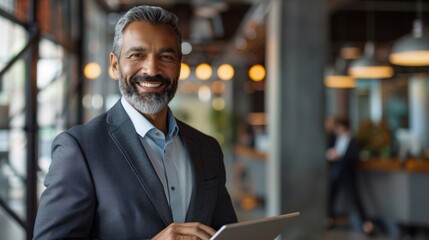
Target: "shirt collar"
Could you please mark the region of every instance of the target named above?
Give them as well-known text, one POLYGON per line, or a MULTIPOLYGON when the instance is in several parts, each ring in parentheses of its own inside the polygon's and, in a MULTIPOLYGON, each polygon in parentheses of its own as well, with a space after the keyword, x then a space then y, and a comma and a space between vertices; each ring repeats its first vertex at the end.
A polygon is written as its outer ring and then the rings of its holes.
MULTIPOLYGON (((121 103, 132 122, 135 128, 137 133, 142 137, 146 137, 145 136, 150 130, 155 129, 155 126, 151 123, 139 112, 122 96, 121 99, 121 103)), ((168 109, 167 119, 168 131, 168 136, 172 138, 176 137, 178 135, 179 129, 176 121, 170 109, 168 109)))

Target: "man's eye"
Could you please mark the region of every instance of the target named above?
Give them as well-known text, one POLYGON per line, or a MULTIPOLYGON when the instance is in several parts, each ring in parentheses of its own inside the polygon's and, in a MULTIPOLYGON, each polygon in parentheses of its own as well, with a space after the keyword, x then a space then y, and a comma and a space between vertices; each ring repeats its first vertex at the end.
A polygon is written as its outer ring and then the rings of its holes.
POLYGON ((128 57, 131 59, 139 58, 143 58, 145 56, 141 53, 136 53, 132 54, 128 57))
POLYGON ((168 61, 174 61, 175 59, 173 56, 169 55, 161 55, 161 57, 159 57, 163 60, 168 61))

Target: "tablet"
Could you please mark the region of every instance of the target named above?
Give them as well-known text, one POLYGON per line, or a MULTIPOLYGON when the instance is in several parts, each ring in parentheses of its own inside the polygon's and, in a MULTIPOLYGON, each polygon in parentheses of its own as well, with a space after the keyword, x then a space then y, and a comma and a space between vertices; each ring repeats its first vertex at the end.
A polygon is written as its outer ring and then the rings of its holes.
POLYGON ((285 230, 289 222, 300 214, 299 212, 292 213, 281 215, 265 218, 249 221, 237 223, 227 224, 221 227, 216 233, 210 240, 234 240, 238 239, 255 240, 273 240, 285 230))

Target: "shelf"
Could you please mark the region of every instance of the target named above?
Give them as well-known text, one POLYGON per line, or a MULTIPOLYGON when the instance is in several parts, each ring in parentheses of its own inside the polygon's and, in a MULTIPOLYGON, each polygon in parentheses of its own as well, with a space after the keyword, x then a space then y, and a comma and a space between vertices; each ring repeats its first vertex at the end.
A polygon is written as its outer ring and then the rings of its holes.
POLYGON ((396 158, 392 158, 388 159, 371 159, 359 162, 357 167, 361 170, 376 171, 397 171, 418 172, 429 173, 429 160, 419 159, 408 159, 403 163, 396 158))

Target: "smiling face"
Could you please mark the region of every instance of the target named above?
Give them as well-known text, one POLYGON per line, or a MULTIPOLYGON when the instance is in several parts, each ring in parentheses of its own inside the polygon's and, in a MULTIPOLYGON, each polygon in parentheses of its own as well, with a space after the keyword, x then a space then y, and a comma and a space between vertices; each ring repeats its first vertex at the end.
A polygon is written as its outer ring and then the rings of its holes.
POLYGON ((134 21, 127 26, 123 32, 123 36, 119 59, 113 52, 110 55, 111 66, 115 75, 119 78, 120 92, 130 104, 140 112, 144 114, 156 114, 163 110, 165 111, 170 100, 174 97, 177 87, 180 70, 180 56, 177 38, 174 31, 171 26, 164 24, 152 24, 142 21, 134 21))

